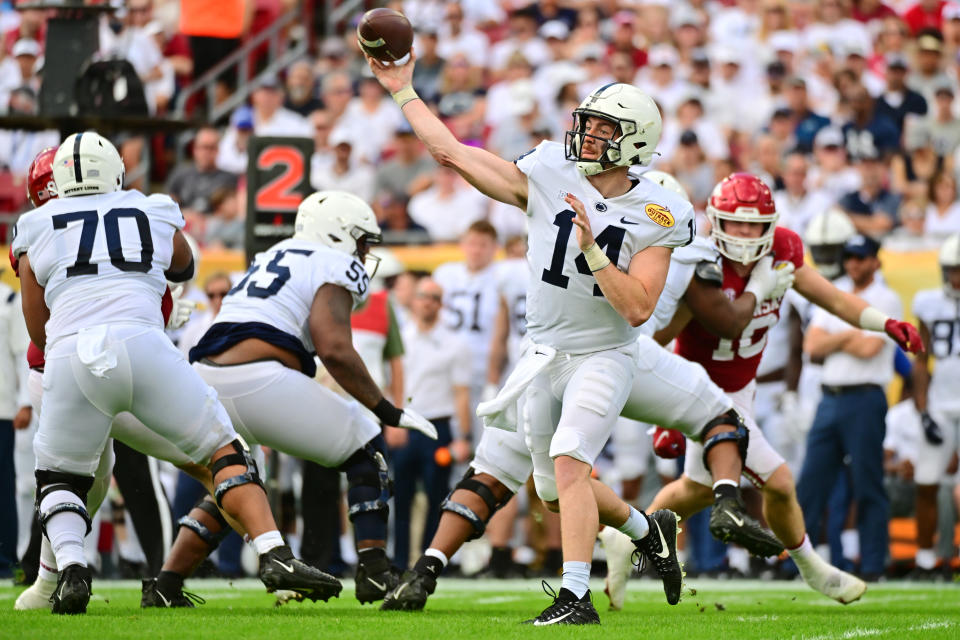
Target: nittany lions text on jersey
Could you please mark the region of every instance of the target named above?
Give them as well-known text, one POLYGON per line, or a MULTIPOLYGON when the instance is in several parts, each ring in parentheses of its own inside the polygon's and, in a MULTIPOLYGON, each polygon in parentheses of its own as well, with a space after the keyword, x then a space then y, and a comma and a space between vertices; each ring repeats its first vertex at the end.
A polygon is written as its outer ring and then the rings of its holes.
POLYGON ((960 396, 957 392, 960 381, 960 299, 947 295, 942 288, 917 292, 913 302, 913 313, 927 327, 930 337, 930 354, 935 360, 935 366, 928 391, 929 404, 941 411, 960 413, 960 396))
POLYGON ((48 349, 57 339, 84 328, 107 323, 132 323, 163 327, 159 302, 166 288, 165 270, 169 268, 172 257, 174 233, 185 225, 178 205, 166 195, 146 196, 134 189, 74 198, 53 199, 21 217, 17 224, 13 252, 16 258, 28 253, 31 266, 39 284, 45 288, 45 300, 52 313, 46 327, 48 349))
POLYGON ((638 333, 604 298, 579 248, 573 222, 575 215, 563 198, 568 191, 583 201, 597 243, 620 270, 626 272, 633 256, 649 246, 681 247, 693 242, 695 225, 692 205, 676 194, 650 181, 639 179, 626 194, 605 199, 566 157, 563 144, 545 141, 516 161, 517 166, 528 178, 529 235, 537 240, 529 244, 528 255, 531 277, 527 298, 527 330, 533 342, 548 345, 568 353, 586 353, 620 347, 636 339, 638 333))
POLYGON ((246 274, 233 288, 224 300, 220 311, 211 327, 190 354, 191 363, 220 352, 245 339, 258 338, 299 355, 304 373, 312 376, 317 369, 312 356, 314 349, 308 323, 311 307, 318 288, 327 283, 345 288, 352 294, 355 309, 368 297, 369 277, 363 265, 354 257, 317 243, 296 239, 287 239, 276 244, 265 252, 257 254, 246 274))

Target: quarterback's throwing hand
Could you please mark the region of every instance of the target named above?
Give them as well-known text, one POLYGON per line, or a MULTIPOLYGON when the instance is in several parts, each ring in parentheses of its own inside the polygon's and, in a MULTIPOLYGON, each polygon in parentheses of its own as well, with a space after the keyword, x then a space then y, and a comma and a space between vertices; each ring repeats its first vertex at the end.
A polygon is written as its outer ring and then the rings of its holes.
POLYGON ((185 288, 183 284, 177 284, 170 286, 171 297, 173 302, 171 311, 166 325, 166 329, 174 330, 182 327, 189 319, 193 311, 198 307, 198 302, 183 298, 185 288))
POLYGON ((411 48, 408 61, 402 65, 398 65, 391 63, 386 63, 364 54, 374 75, 384 88, 392 94, 396 93, 412 84, 412 79, 414 67, 414 63, 416 58, 413 48, 411 48))
POLYGON ((579 248, 583 251, 589 249, 595 242, 589 219, 586 214, 584 204, 573 194, 567 193, 564 198, 567 203, 572 207, 575 213, 573 221, 577 228, 576 230, 579 248))

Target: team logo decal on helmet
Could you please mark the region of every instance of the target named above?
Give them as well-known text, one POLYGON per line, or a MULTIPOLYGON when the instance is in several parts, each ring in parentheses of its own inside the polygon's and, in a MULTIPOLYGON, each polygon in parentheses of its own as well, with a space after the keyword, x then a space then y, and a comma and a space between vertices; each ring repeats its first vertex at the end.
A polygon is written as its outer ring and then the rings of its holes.
POLYGON ((775 206, 770 188, 755 175, 747 173, 733 173, 716 185, 708 201, 706 212, 712 227, 711 234, 721 254, 733 261, 747 264, 757 261, 772 250, 776 222, 779 216, 775 206), (726 232, 723 225, 725 221, 760 223, 765 225, 762 234, 755 238, 739 237, 726 232))
POLYGON ((57 197, 57 190, 53 175, 53 162, 58 148, 51 147, 41 150, 31 163, 28 169, 26 187, 28 198, 34 208, 39 207, 49 199, 57 197))
POLYGON ((69 197, 113 192, 122 189, 124 172, 123 162, 117 150, 109 140, 92 131, 88 131, 70 135, 57 149, 53 163, 53 177, 60 197, 69 197))

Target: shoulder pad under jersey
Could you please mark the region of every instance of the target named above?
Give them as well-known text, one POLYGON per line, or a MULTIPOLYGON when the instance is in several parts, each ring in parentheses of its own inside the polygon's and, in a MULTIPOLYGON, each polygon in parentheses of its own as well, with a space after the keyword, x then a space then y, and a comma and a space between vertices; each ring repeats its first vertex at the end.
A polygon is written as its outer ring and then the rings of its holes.
POLYGON ((717 262, 704 260, 697 263, 695 270, 695 276, 700 280, 715 286, 722 286, 723 282, 723 275, 721 266, 717 262))

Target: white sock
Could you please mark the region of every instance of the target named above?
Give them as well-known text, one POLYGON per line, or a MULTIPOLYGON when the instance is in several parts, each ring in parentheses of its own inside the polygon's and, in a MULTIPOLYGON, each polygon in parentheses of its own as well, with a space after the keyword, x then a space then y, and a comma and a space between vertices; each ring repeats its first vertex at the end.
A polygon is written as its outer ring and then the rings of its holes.
MULTIPOLYGON (((47 536, 56 559, 56 566, 63 567, 73 564, 87 566, 82 543, 86 533, 86 522, 82 516, 77 513, 69 511, 64 511, 51 516, 45 523, 47 536)), ((64 490, 57 490, 50 493, 43 498, 40 505, 40 513, 46 513, 59 504, 70 503, 86 508, 84 504, 77 495, 70 491, 64 490)))
POLYGON ((274 530, 263 533, 252 540, 252 544, 257 554, 261 555, 275 548, 286 545, 279 530, 274 530))
POLYGON ((936 555, 933 549, 918 549, 915 556, 915 562, 917 567, 921 569, 928 570, 934 569, 936 565, 936 555))
POLYGON ((739 486, 736 480, 729 479, 722 479, 715 481, 711 488, 715 489, 721 485, 729 485, 735 487, 735 488, 739 486))
POLYGON ((55 582, 58 580, 58 574, 56 558, 52 546, 46 537, 42 537, 41 546, 40 559, 38 571, 38 577, 43 580, 55 582))
POLYGON ((630 505, 630 513, 625 523, 618 528, 619 531, 629 536, 633 540, 638 540, 644 538, 650 530, 648 519, 645 515, 630 505))
POLYGON ((562 587, 570 591, 579 599, 583 597, 589 589, 590 563, 584 562, 570 561, 563 563, 562 576, 562 587))
POLYGON ((860 545, 859 532, 855 529, 846 529, 841 532, 840 540, 844 559, 855 560, 860 557, 860 545))
POLYGON ((446 567, 449 561, 446 555, 441 551, 437 549, 432 548, 428 548, 424 553, 425 556, 433 557, 441 561, 443 567, 446 567))
POLYGON ((809 536, 805 535, 800 545, 787 551, 796 564, 801 574, 817 569, 822 565, 823 561, 814 549, 810 541, 809 536))

